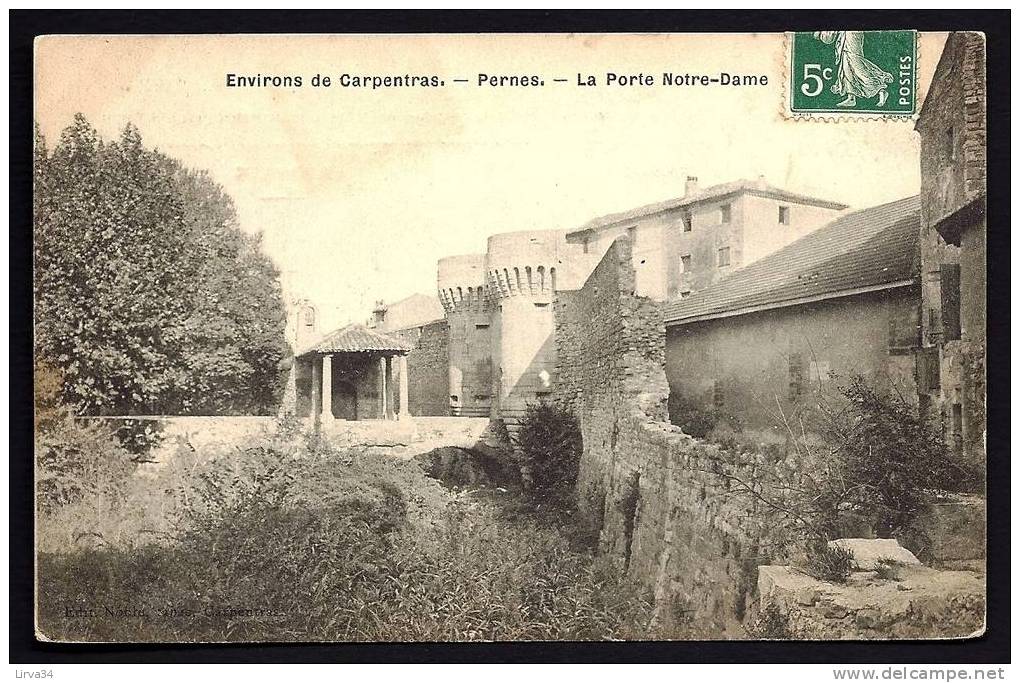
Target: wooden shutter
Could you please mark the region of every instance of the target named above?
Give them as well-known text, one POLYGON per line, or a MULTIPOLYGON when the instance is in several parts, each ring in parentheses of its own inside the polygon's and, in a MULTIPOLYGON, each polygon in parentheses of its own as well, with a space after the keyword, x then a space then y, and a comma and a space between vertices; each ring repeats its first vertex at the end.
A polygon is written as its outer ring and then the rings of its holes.
POLYGON ((938 389, 940 384, 940 375, 939 352, 937 347, 919 348, 915 356, 917 389, 919 393, 929 393, 938 389))
POLYGON ((790 401, 796 401, 803 394, 804 378, 804 365, 802 356, 798 353, 792 353, 789 357, 789 392, 788 396, 790 401))
POLYGON ((960 264, 943 264, 940 269, 942 315, 944 340, 957 340, 961 338, 960 308, 960 264))

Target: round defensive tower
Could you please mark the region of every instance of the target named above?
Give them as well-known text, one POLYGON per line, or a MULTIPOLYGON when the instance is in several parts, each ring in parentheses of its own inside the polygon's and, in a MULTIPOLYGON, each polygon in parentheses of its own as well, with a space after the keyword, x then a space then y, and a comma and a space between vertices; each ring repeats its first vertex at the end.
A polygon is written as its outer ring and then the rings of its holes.
POLYGON ((439 298, 444 308, 448 325, 449 383, 450 410, 452 415, 475 416, 490 416, 492 404, 492 361, 491 354, 492 340, 491 309, 485 287, 485 254, 473 254, 445 257, 438 262, 437 286, 439 298))
POLYGON ((512 433, 528 405, 551 393, 553 388, 556 359, 552 302, 557 285, 557 273, 563 269, 563 260, 572 251, 566 243, 564 231, 550 230, 546 231, 527 231, 499 234, 489 238, 485 265, 486 285, 491 300, 493 325, 498 332, 493 338, 493 390, 495 405, 494 415, 502 418, 512 433))

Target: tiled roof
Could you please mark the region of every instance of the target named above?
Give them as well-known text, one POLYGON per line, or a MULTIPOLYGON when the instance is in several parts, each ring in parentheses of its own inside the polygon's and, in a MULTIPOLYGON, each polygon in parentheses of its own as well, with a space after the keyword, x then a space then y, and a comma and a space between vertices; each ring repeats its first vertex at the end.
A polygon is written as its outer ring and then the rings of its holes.
POLYGON ((384 334, 374 331, 359 323, 351 323, 326 335, 313 346, 302 351, 297 355, 306 355, 312 353, 386 352, 397 353, 402 353, 410 351, 410 346, 399 340, 384 334))
POLYGON ((745 192, 759 194, 795 203, 819 206, 840 210, 846 208, 845 204, 794 193, 768 184, 762 179, 756 180, 740 180, 714 185, 688 195, 638 207, 624 212, 610 214, 593 219, 580 228, 567 234, 574 234, 597 229, 622 222, 705 201, 717 200, 729 195, 745 192))
POLYGON ((847 214, 779 250, 737 271, 713 285, 666 305, 666 324, 682 324, 708 318, 719 317, 831 297, 862 289, 872 289, 912 280, 917 277, 919 268, 918 245, 920 225, 920 201, 916 196, 847 214))

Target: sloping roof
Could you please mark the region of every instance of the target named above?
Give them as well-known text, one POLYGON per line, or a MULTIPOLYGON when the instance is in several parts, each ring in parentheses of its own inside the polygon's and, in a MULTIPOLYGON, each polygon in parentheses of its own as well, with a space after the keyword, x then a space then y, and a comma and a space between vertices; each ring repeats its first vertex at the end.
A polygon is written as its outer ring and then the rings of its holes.
POLYGON ((306 355, 312 353, 388 352, 393 353, 404 353, 410 351, 410 346, 399 340, 384 334, 374 331, 359 323, 351 323, 324 336, 319 342, 299 353, 298 355, 306 355))
POLYGON ((667 305, 665 317, 667 324, 681 324, 714 317, 721 317, 843 295, 861 290, 865 291, 911 283, 917 276, 919 268, 918 247, 920 224, 920 200, 915 196, 848 214, 801 238, 772 254, 752 263, 713 285, 667 305))
POLYGON ((726 196, 741 193, 753 193, 795 203, 824 207, 839 210, 847 208, 845 204, 795 193, 770 185, 762 179, 756 180, 740 180, 714 185, 688 195, 638 207, 624 212, 610 214, 593 219, 577 230, 569 231, 568 235, 595 230, 622 222, 706 201, 721 199, 726 196))

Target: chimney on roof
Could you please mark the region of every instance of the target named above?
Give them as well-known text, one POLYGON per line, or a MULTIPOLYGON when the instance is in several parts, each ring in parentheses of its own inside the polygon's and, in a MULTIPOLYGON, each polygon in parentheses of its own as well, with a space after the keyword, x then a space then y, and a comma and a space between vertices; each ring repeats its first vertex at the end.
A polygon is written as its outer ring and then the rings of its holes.
POLYGON ((698 187, 698 178, 695 176, 686 176, 685 191, 684 197, 689 197, 697 193, 698 187))
POLYGON ((382 327, 385 323, 385 319, 388 307, 383 300, 376 300, 373 315, 368 326, 373 329, 382 327))

